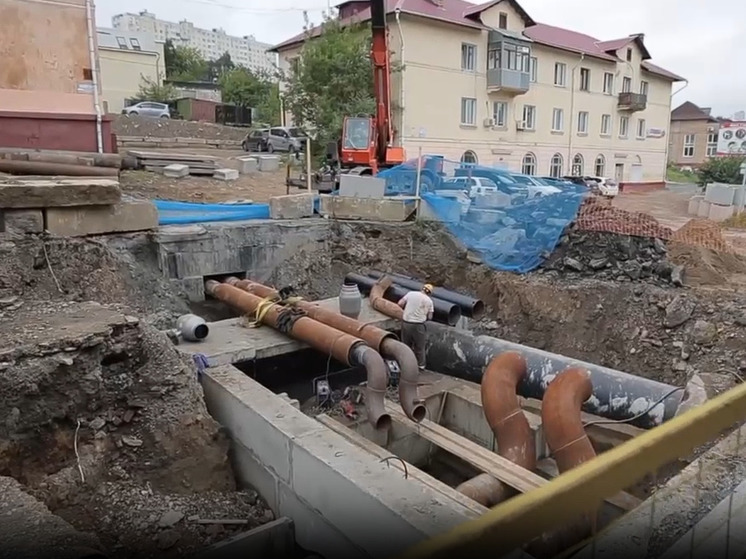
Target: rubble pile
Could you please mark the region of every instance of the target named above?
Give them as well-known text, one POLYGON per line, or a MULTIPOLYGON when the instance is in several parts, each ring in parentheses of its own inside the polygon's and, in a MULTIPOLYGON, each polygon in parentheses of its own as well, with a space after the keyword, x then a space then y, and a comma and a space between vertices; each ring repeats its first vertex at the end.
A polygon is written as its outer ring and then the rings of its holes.
POLYGON ((571 275, 592 276, 596 278, 620 281, 642 281, 663 285, 682 286, 684 281, 684 266, 671 264, 668 259, 668 248, 665 242, 658 238, 642 237, 612 233, 584 231, 573 229, 561 239, 560 244, 543 266, 543 271, 553 271, 571 275))

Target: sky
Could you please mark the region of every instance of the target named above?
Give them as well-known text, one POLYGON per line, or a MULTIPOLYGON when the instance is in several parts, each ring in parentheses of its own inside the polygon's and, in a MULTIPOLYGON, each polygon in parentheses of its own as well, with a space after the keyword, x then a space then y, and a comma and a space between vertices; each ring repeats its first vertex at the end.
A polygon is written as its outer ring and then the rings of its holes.
MULTIPOLYGON (((702 107, 711 107, 715 116, 732 116, 735 111, 746 110, 746 71, 737 69, 746 67, 746 41, 741 40, 746 14, 746 2, 738 0, 518 0, 535 21, 582 32, 602 40, 616 39, 634 33, 644 33, 646 45, 651 54, 653 62, 688 79, 688 85, 676 83, 673 107, 689 100, 702 107)), ((176 21, 186 18, 199 27, 210 28, 221 27, 234 36, 254 35, 258 41, 276 44, 302 31, 304 10, 308 11, 311 21, 318 22, 330 3, 326 0, 129 0, 126 11, 137 12, 146 9, 162 19, 176 21)), ((98 26, 110 26, 112 16, 123 11, 123 4, 114 0, 96 0, 98 26)), ((331 0, 331 6, 338 4, 340 0, 331 0)))

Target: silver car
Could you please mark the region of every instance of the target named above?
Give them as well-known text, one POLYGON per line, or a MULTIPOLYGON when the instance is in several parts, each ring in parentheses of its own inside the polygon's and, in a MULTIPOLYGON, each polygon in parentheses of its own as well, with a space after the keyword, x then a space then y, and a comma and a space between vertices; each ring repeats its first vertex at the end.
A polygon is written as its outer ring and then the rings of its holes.
POLYGON ((267 152, 284 151, 291 153, 298 153, 304 150, 305 146, 306 136, 302 129, 295 127, 274 127, 269 129, 269 133, 266 139, 265 144, 267 152))
POLYGON ((122 114, 131 115, 138 115, 156 118, 165 118, 167 119, 171 117, 169 106, 166 104, 154 102, 149 102, 145 101, 126 107, 122 110, 122 114))

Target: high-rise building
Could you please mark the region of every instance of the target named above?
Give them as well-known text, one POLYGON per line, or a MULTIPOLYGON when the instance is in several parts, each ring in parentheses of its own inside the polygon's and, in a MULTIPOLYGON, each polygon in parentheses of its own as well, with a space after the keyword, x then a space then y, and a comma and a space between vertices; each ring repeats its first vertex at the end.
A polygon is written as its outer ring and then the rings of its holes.
POLYGON ((265 72, 274 73, 276 69, 277 54, 267 52, 271 45, 259 42, 251 35, 239 37, 229 35, 222 29, 203 29, 186 20, 172 22, 159 19, 152 12, 142 11, 137 14, 127 13, 116 15, 112 18, 112 27, 116 29, 151 34, 156 41, 165 41, 170 39, 176 46, 186 46, 196 48, 206 60, 215 60, 227 52, 235 64, 243 66, 255 72, 265 72))

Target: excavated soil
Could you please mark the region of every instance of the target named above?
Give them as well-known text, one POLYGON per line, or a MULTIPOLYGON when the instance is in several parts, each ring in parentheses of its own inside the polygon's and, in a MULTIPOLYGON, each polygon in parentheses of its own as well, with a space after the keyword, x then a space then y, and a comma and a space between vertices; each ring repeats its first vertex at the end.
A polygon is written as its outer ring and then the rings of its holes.
POLYGON ((181 120, 177 119, 160 119, 137 116, 119 115, 114 118, 112 125, 113 132, 119 136, 149 137, 164 138, 188 138, 236 140, 243 140, 247 132, 247 128, 232 127, 211 123, 181 120))

